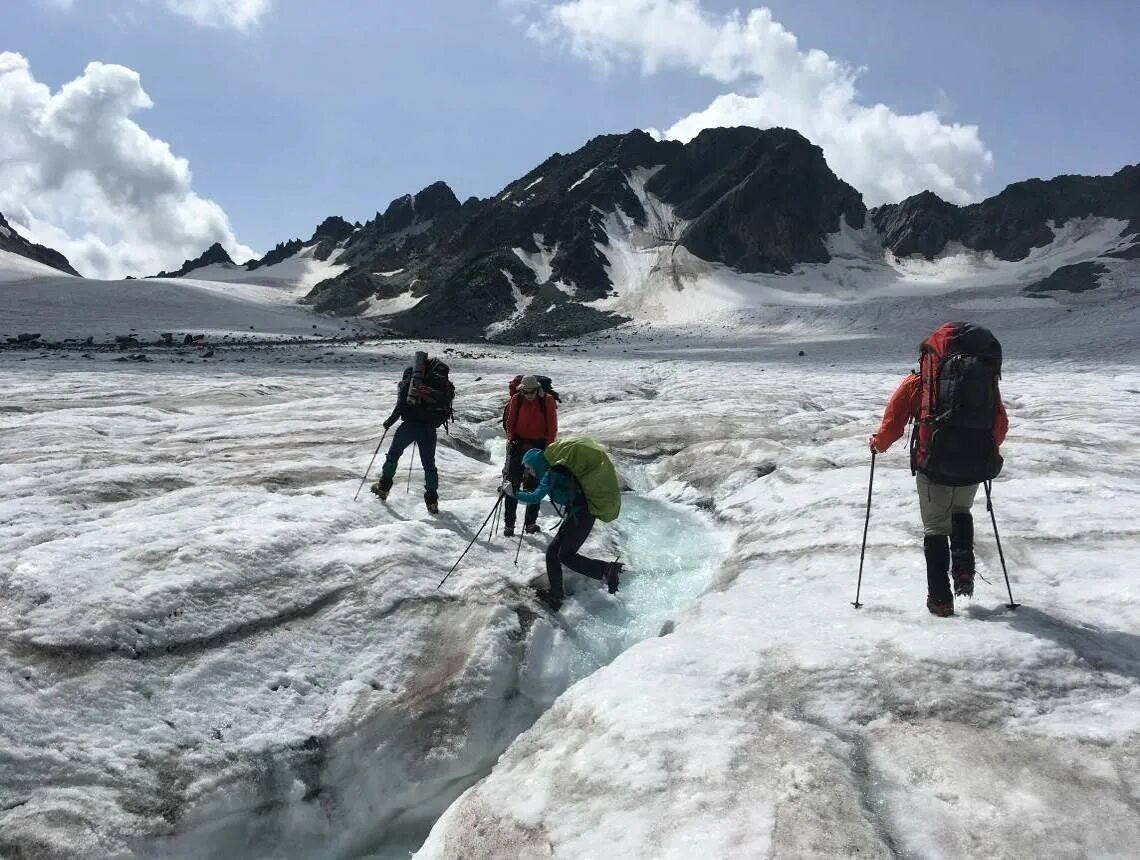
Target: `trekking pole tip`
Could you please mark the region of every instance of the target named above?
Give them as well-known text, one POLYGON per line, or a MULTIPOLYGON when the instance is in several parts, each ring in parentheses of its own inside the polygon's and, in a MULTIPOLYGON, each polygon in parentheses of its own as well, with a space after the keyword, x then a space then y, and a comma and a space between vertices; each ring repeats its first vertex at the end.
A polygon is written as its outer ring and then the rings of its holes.
POLYGON ((860 609, 865 604, 855 601, 857 602, 851 602, 851 605, 856 609, 860 609))
POLYGON ((1011 611, 1015 610, 1021 606, 1021 604, 1014 602, 1012 602, 1005 605, 1011 611))

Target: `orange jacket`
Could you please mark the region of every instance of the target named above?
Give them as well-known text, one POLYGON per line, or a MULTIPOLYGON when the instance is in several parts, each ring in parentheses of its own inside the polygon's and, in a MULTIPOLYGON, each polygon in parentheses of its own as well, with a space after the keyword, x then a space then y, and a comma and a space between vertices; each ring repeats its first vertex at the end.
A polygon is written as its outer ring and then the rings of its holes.
POLYGON ((548 445, 557 438, 557 406, 553 396, 543 393, 531 400, 520 393, 511 398, 506 419, 506 432, 508 443, 518 439, 537 440, 543 438, 548 445))
MULTIPOLYGON (((901 381, 887 403, 880 426, 874 435, 875 450, 879 453, 884 453, 902 436, 909 421, 918 417, 921 401, 921 376, 917 373, 911 373, 901 381)), ((1003 443, 1008 431, 1008 417, 999 392, 998 400, 997 415, 994 427, 994 443, 999 446, 1003 443)))

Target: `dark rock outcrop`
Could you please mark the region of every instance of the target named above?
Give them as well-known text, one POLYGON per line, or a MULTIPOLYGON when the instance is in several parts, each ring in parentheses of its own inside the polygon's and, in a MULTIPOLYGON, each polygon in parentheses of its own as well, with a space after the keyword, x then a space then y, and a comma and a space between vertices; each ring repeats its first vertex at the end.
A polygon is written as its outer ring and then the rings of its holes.
POLYGON ((352 235, 356 229, 355 225, 338 216, 331 216, 319 224, 308 244, 317 244, 312 257, 317 260, 326 261, 337 247, 352 235))
POLYGON ((1049 180, 1033 179, 1010 185, 999 194, 976 204, 960 207, 948 203, 928 192, 873 210, 872 221, 883 236, 884 245, 901 257, 917 253, 931 259, 943 250, 948 242, 956 241, 973 250, 993 252, 996 257, 1011 261, 1024 259, 1032 249, 1047 245, 1055 239, 1049 223, 1059 226, 1072 219, 1093 216, 1118 219, 1129 222, 1126 232, 1140 232, 1140 168, 1140 164, 1124 168, 1111 176, 1059 176, 1049 180))
POLYGON ((674 205, 679 216, 690 221, 679 242, 698 257, 724 263, 745 272, 789 272, 799 262, 825 263, 830 259, 823 238, 839 229, 841 217, 853 228, 862 228, 867 214, 860 193, 837 178, 827 165, 821 150, 794 131, 779 128, 762 131, 755 129, 706 130, 686 146, 679 158, 656 174, 646 188, 674 205))
POLYGON ((79 276, 78 272, 74 269, 64 255, 55 250, 42 245, 32 243, 25 239, 7 222, 2 213, 0 213, 0 250, 16 254, 71 275, 79 276))
POLYGON ((1023 289, 1023 293, 1032 294, 1053 291, 1063 291, 1075 293, 1096 289, 1099 285, 1099 276, 1108 272, 1108 268, 1102 264, 1093 261, 1089 261, 1060 267, 1045 278, 1023 289))
POLYGON ((159 278, 172 278, 183 277, 192 271, 209 265, 220 264, 235 266, 234 262, 220 244, 215 242, 204 252, 199 257, 185 261, 179 269, 171 272, 162 272, 150 277, 159 278))
POLYGON ((260 268, 277 264, 292 256, 304 247, 304 243, 298 238, 279 243, 261 258, 253 261, 247 262, 244 267, 248 271, 253 271, 260 268))

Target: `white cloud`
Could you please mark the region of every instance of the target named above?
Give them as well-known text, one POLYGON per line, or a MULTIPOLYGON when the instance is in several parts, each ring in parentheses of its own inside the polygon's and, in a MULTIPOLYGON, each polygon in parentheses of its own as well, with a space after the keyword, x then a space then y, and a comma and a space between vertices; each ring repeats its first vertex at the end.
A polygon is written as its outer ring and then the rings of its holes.
POLYGON ((543 41, 562 41, 576 55, 605 70, 619 63, 637 63, 646 76, 668 69, 693 72, 740 89, 718 97, 705 109, 680 119, 663 134, 685 142, 707 127, 741 125, 794 128, 822 147, 831 169, 862 192, 868 205, 894 201, 927 188, 956 203, 979 198, 984 175, 993 162, 976 126, 945 123, 934 109, 917 114, 899 114, 883 104, 862 105, 855 84, 858 71, 818 50, 801 50, 795 36, 775 21, 766 7, 719 17, 706 11, 697 0, 571 0, 544 7, 538 17, 529 19, 528 36, 543 41))
POLYGON ((230 27, 240 30, 246 30, 258 24, 262 16, 269 11, 272 0, 166 0, 166 4, 173 12, 186 16, 202 26, 219 27, 230 27))
MULTIPOLYGON (((200 26, 220 28, 230 28, 245 32, 259 24, 262 17, 270 11, 273 0, 162 0, 162 5, 170 11, 188 18, 200 26)), ((74 6, 76 0, 40 0, 46 5, 68 10, 74 6)), ((152 0, 135 0, 135 2, 152 2, 152 0)))
POLYGON ((223 208, 193 192, 188 161, 173 154, 168 144, 152 137, 128 116, 153 105, 134 70, 117 65, 91 62, 80 76, 54 92, 33 77, 28 62, 20 53, 0 53, 0 210, 28 239, 60 250, 83 275, 103 277, 153 273, 174 267, 219 241, 238 262, 255 254, 236 240, 223 208))

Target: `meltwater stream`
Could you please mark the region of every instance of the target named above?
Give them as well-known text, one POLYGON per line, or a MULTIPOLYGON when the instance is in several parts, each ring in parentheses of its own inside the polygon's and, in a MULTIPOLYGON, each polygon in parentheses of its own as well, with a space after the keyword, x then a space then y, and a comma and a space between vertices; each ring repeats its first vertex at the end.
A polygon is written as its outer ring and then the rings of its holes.
MULTIPOLYGON (((718 532, 693 510, 645 496, 623 494, 621 516, 614 524, 597 524, 584 552, 618 554, 626 567, 619 595, 611 596, 597 582, 565 570, 566 600, 555 621, 538 617, 531 628, 519 675, 519 693, 539 706, 520 731, 524 731, 554 700, 573 684, 609 663, 632 645, 670 630, 677 614, 693 602, 707 586, 723 552, 718 532)), ((377 860, 407 858, 427 836, 427 830, 396 834, 361 856, 377 860)), ((465 789, 487 774, 503 749, 488 750, 484 765, 468 777, 465 789)))

